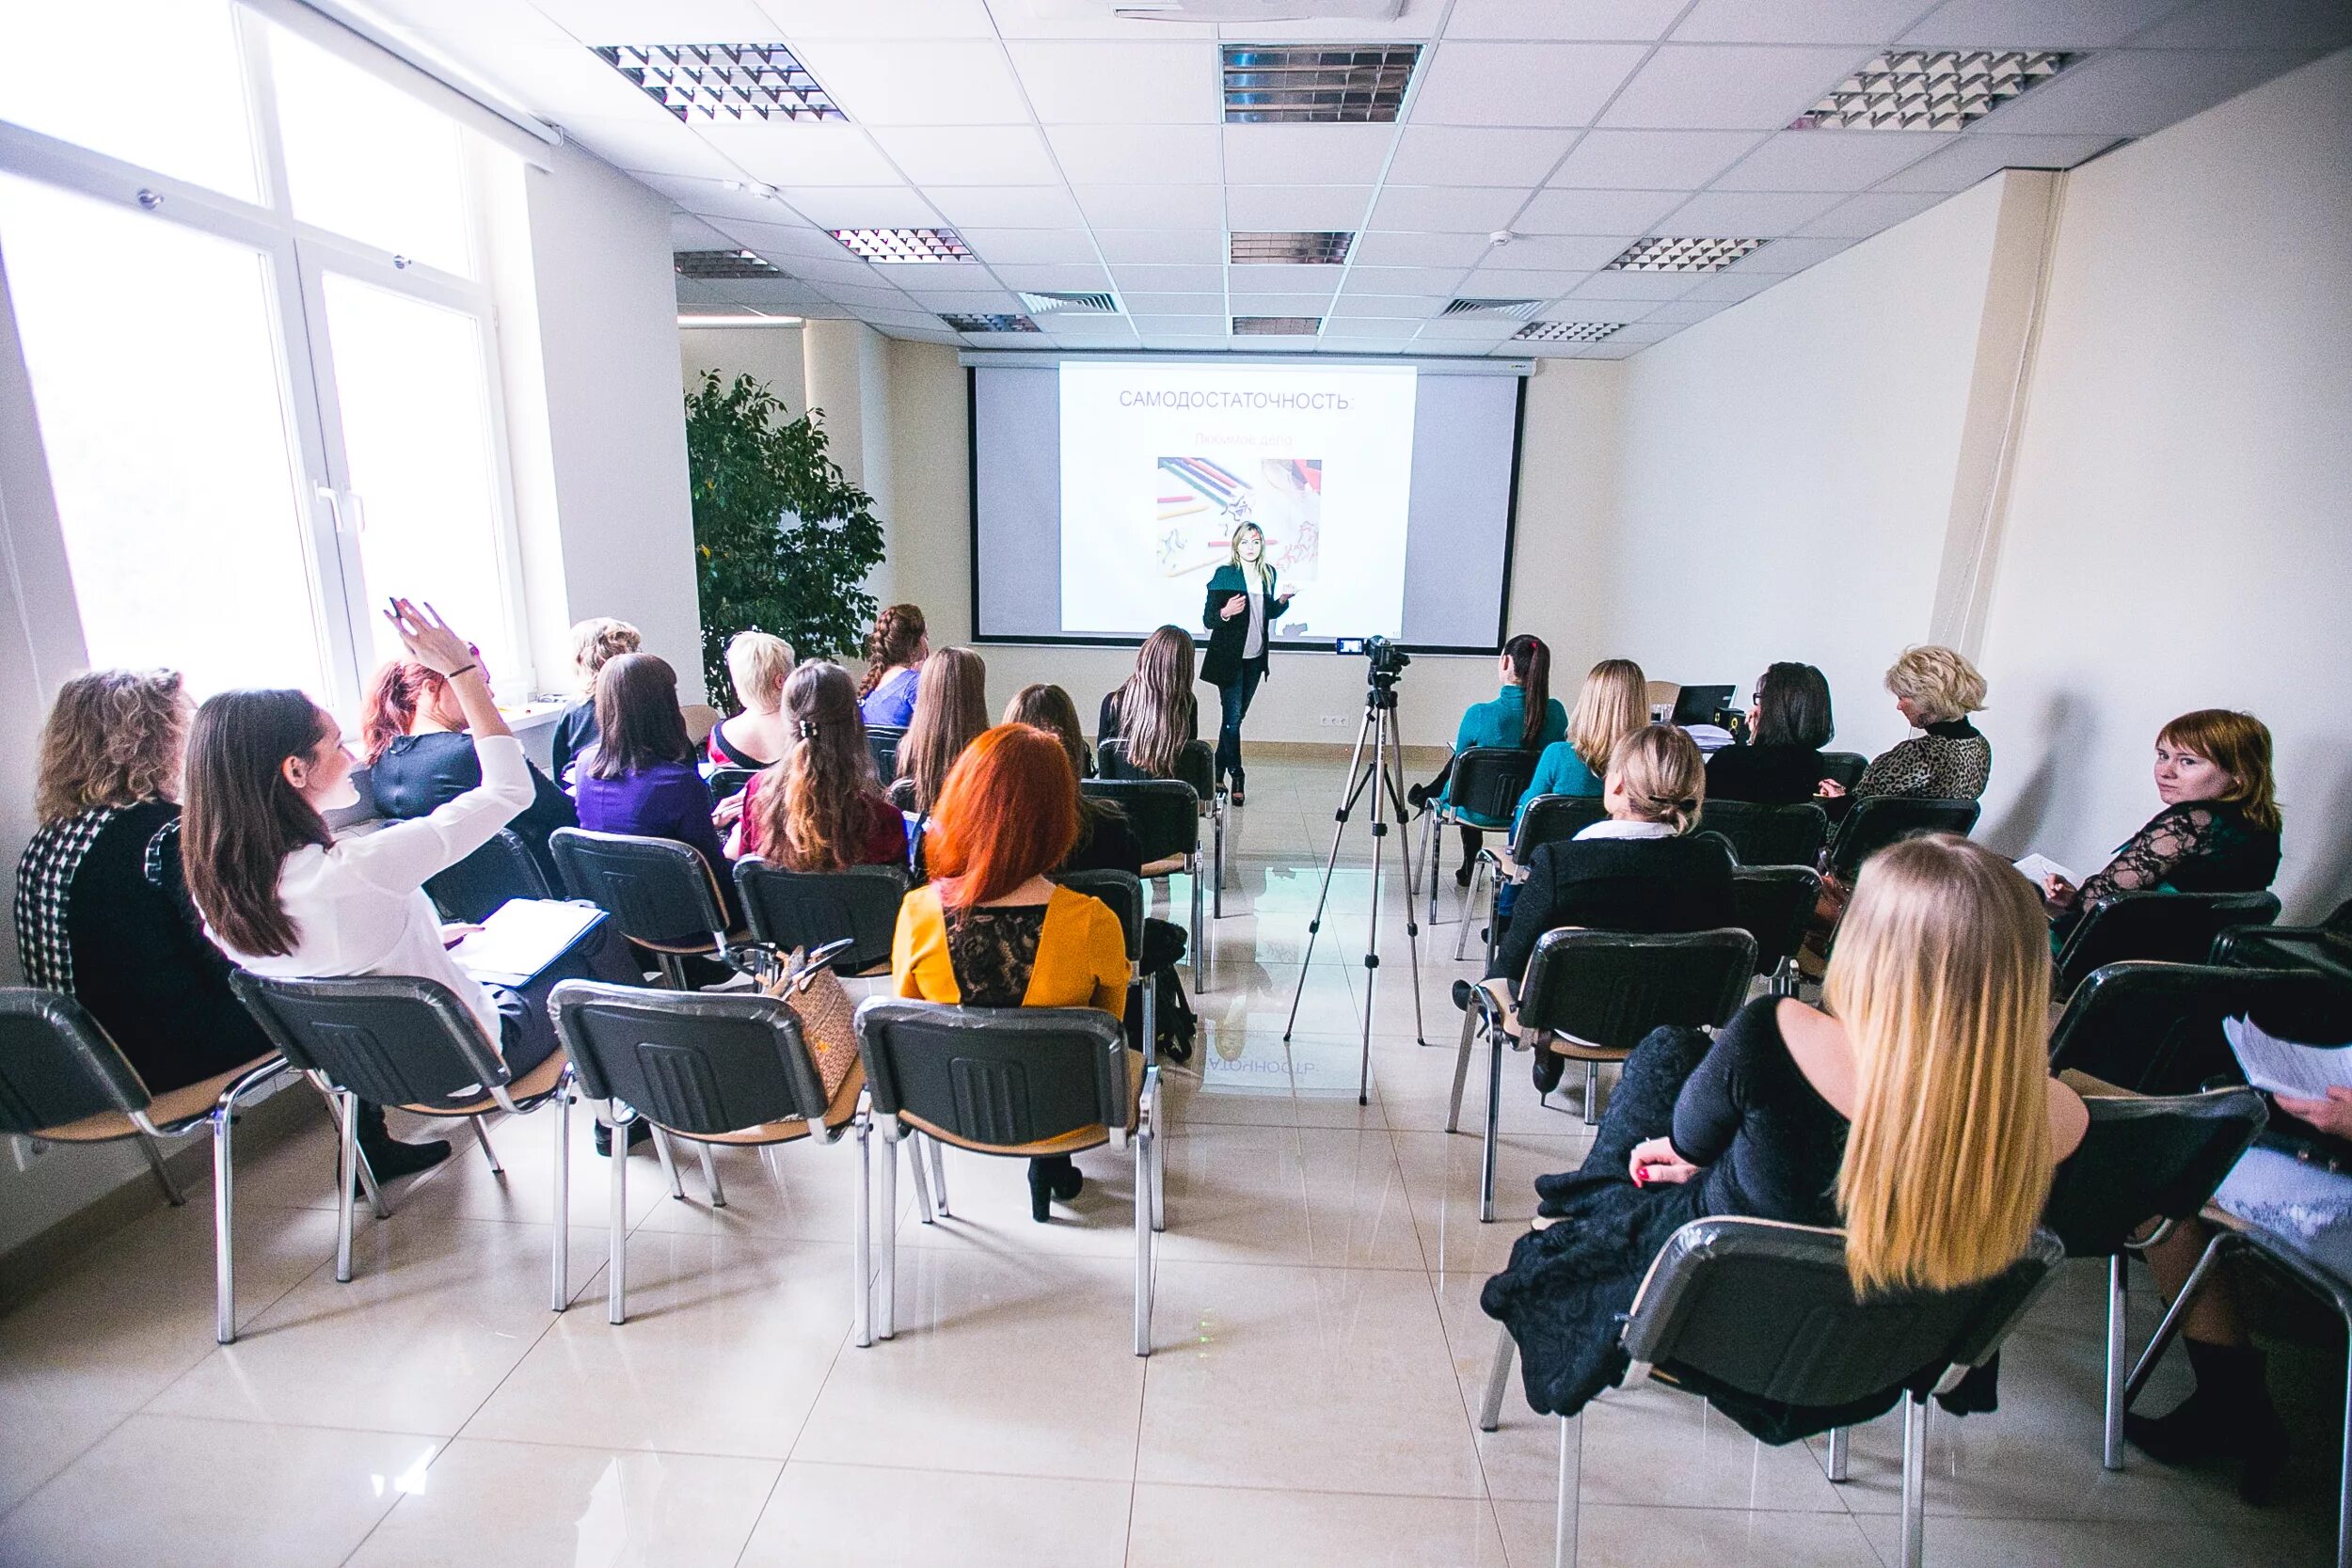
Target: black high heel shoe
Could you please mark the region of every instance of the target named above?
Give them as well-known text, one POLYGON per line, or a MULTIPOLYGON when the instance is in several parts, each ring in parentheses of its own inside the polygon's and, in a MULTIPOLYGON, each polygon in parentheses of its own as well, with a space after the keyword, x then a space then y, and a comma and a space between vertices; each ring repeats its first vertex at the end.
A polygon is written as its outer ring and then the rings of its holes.
POLYGON ((2153 1418, 2126 1414, 2125 1436, 2150 1456, 2171 1465, 2235 1459, 2240 1463, 2239 1495, 2243 1502, 2259 1508, 2268 1503, 2287 1456, 2287 1433, 2267 1395, 2265 1358, 2259 1350, 2187 1339, 2184 1342, 2198 1381, 2192 1394, 2167 1416, 2153 1418))
POLYGON ((1033 1221, 1041 1224, 1049 1222, 1049 1206, 1052 1201, 1069 1202, 1083 1190, 1083 1174, 1067 1156, 1032 1158, 1027 1168, 1033 1221))

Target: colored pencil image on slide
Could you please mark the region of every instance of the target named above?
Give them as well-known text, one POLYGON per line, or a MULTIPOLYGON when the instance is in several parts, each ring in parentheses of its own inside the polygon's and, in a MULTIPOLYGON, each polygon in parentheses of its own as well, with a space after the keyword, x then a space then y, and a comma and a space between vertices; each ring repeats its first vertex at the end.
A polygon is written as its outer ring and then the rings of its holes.
POLYGON ((1244 521, 1256 523, 1266 538, 1267 555, 1286 586, 1303 587, 1315 581, 1319 570, 1323 467, 1321 458, 1214 458, 1196 456, 1161 456, 1155 465, 1151 548, 1160 573, 1168 578, 1213 571, 1230 559, 1232 534, 1244 521))

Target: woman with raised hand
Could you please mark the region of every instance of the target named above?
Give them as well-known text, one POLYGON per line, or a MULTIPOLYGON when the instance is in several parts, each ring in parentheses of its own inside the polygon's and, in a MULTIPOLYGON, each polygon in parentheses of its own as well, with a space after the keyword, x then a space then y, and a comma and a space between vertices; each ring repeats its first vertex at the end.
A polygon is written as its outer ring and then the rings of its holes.
POLYGON ((1121 740, 1129 769, 1136 775, 1163 779, 1175 777, 1179 755, 1198 733, 1198 706, 1195 695, 1195 643, 1189 633, 1173 625, 1157 628, 1139 648, 1135 669, 1126 682, 1104 697, 1098 715, 1098 741, 1121 740))
POLYGON ((794 733, 787 760, 755 776, 746 789, 740 820, 739 852, 795 872, 833 871, 862 864, 905 865, 907 848, 905 820, 882 793, 859 713, 854 681, 839 665, 820 660, 798 667, 785 685, 783 708, 794 733))
POLYGON ((1206 590, 1202 625, 1211 633, 1209 649, 1200 670, 1200 677, 1220 689, 1221 720, 1216 756, 1216 778, 1231 780, 1230 798, 1234 806, 1245 804, 1245 777, 1241 753, 1240 730, 1256 690, 1269 670, 1268 651, 1278 621, 1290 606, 1292 595, 1279 593, 1277 569, 1265 557, 1264 532, 1254 523, 1242 522, 1232 531, 1229 562, 1215 571, 1206 590))
MULTIPOLYGON (((378 815, 400 821, 421 816, 481 784, 482 772, 466 719, 448 682, 430 667, 410 658, 384 664, 371 682, 362 705, 362 752, 369 768, 368 785, 378 815)), ((529 763, 533 800, 506 825, 520 838, 551 890, 564 885, 548 844, 555 829, 578 825, 573 799, 529 763)))
POLYGON ((966 648, 951 647, 933 652, 924 662, 910 727, 898 751, 898 777, 890 793, 900 809, 923 816, 932 812, 948 772, 966 746, 989 726, 985 663, 978 655, 966 648))
POLYGON ((784 687, 796 667, 793 648, 781 639, 763 631, 746 630, 729 640, 725 662, 740 709, 713 727, 707 739, 707 756, 713 764, 755 769, 769 768, 784 759, 792 742, 791 725, 782 712, 784 687))
MULTIPOLYGON (((1537 1180, 1541 1212, 1556 1222, 1518 1241, 1508 1267, 1484 1287, 1482 1308, 1506 1324, 1523 1352, 1527 1396, 1537 1410, 1570 1417, 1629 1369, 1618 1329, 1659 1250, 1684 1222, 1714 1214, 1845 1227, 1848 1272, 1857 1292, 1955 1289, 1994 1277, 2023 1257, 2044 1206, 2055 1164, 2080 1144, 2089 1116, 2078 1095, 2047 1074, 2049 953, 2034 891, 2004 859, 1963 838, 1933 833, 1889 846, 1866 863, 1829 965, 1823 1010, 1780 997, 1752 1001, 1711 1040, 1693 1030, 1659 1029, 1635 1048, 1581 1169, 1537 1180)), ((1852 1416, 1716 1401, 1748 1430, 1780 1442, 1852 1419, 1852 1416)))
POLYGON ((866 641, 867 670, 858 689, 863 721, 868 725, 902 729, 911 723, 917 704, 921 668, 931 653, 923 611, 912 603, 887 606, 878 616, 866 641))

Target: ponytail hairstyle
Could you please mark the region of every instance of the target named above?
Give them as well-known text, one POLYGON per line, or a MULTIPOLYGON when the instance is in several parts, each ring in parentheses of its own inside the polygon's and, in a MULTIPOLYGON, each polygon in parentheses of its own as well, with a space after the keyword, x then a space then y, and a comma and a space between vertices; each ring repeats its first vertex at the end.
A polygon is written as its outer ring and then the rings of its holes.
POLYGON ((677 698, 676 678, 673 667, 660 656, 641 652, 622 655, 607 663, 597 676, 595 707, 599 735, 587 765, 591 776, 607 781, 621 779, 661 763, 691 763, 695 754, 677 698))
POLYGON ((2001 857, 1958 835, 1936 833, 1896 842, 1865 862, 1829 962, 1823 1000, 1848 1034, 1856 1077, 1855 1101, 1836 1188, 1847 1235, 1846 1266, 1857 1292, 1957 1289, 1994 1276, 2023 1256, 2046 1202, 2053 1168, 2046 1086, 2050 961, 2047 922, 2036 890, 2001 857))
POLYGON ((1119 724, 1129 764, 1136 770, 1154 778, 1174 777, 1179 755, 1190 738, 1195 722, 1195 645, 1189 633, 1174 625, 1164 625, 1148 637, 1138 652, 1136 669, 1118 694, 1119 724))
POLYGON ((1568 744, 1596 778, 1606 775, 1612 754, 1620 739, 1647 723, 1648 712, 1645 677, 1640 665, 1629 659, 1608 659, 1594 665, 1584 679, 1571 720, 1568 744))
POLYGON ((784 685, 782 713, 797 737, 784 760, 767 769, 752 798, 765 859, 794 871, 829 871, 848 868, 864 835, 868 800, 881 798, 852 677, 836 663, 818 659, 798 667, 784 685))
POLYGON ((922 610, 914 604, 897 604, 881 610, 866 641, 867 670, 856 691, 861 700, 870 694, 889 668, 914 664, 916 651, 928 634, 922 610))
POLYGON ((1511 638, 1504 645, 1503 654, 1511 662, 1514 682, 1522 689, 1523 718, 1520 749, 1534 751, 1541 745, 1550 699, 1549 684, 1550 654, 1547 644, 1534 635, 1522 634, 1511 638))
POLYGON ((361 719, 362 755, 371 767, 378 763, 393 740, 410 733, 421 709, 446 730, 463 734, 469 727, 446 678, 429 667, 412 660, 391 660, 375 672, 363 697, 361 719))
POLYGON ((1672 724, 1647 724, 1627 735, 1617 743, 1608 764, 1608 779, 1620 786, 1629 807, 1640 820, 1669 825, 1677 835, 1690 832, 1704 803, 1706 775, 1703 756, 1688 734, 1672 724))
POLYGON ((898 748, 899 776, 913 781, 916 813, 932 811, 950 768, 970 742, 989 727, 984 661, 969 649, 952 647, 936 650, 922 666, 910 726, 898 748))
POLYGON ((213 696, 198 709, 188 737, 182 846, 185 879, 193 900, 222 944, 235 953, 274 958, 291 953, 300 937, 278 893, 285 858, 303 846, 331 847, 332 836, 324 818, 285 778, 282 765, 291 757, 311 755, 328 736, 328 721, 323 712, 300 690, 231 690, 213 696))

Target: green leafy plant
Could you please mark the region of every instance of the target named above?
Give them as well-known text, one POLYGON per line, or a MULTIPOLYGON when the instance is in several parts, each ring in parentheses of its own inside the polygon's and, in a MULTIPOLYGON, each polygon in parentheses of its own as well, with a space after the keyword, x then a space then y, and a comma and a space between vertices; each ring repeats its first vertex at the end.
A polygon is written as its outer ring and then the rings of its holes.
POLYGON ((730 689, 723 654, 730 638, 746 629, 765 630, 790 642, 800 657, 855 654, 878 607, 859 586, 883 557, 883 535, 869 495, 850 483, 830 457, 818 410, 794 419, 765 385, 744 374, 723 387, 716 372, 707 372, 685 400, 706 684, 715 702, 730 689))

